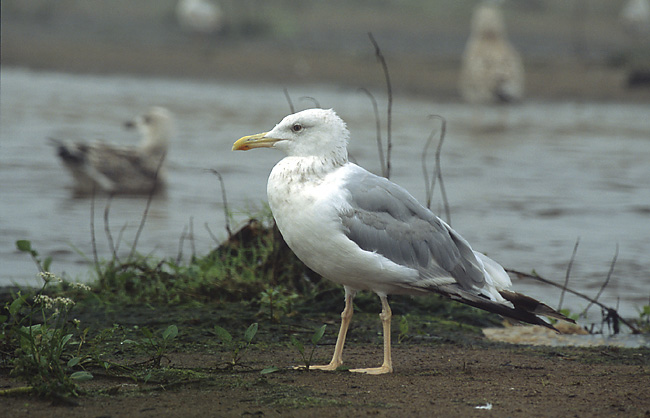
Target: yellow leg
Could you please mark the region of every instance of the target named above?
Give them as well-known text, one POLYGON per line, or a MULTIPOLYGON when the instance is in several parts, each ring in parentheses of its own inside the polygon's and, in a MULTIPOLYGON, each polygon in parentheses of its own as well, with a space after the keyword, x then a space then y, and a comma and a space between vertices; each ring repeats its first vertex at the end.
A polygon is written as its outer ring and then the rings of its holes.
POLYGON ((350 322, 353 315, 353 304, 352 302, 356 293, 355 291, 346 287, 345 290, 345 307, 341 315, 342 320, 332 360, 328 365, 322 365, 310 366, 310 369, 324 370, 333 371, 343 364, 342 354, 345 341, 350 322))
POLYGON ((382 311, 380 314, 380 318, 382 322, 383 328, 384 352, 384 358, 382 366, 374 368, 351 369, 350 372, 355 372, 371 374, 378 374, 391 373, 393 370, 392 366, 391 347, 391 321, 392 313, 386 295, 380 295, 380 298, 382 306, 382 311))

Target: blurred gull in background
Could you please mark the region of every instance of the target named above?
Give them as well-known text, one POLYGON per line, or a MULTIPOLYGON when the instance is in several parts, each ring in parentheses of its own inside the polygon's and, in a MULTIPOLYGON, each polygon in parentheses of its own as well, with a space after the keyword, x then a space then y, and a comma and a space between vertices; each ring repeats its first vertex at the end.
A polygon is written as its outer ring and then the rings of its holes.
POLYGON ((205 34, 209 34, 219 31, 223 25, 223 15, 220 7, 209 0, 179 0, 176 7, 176 15, 179 23, 182 28, 187 31, 205 34))
POLYGON ((524 92, 524 72, 522 60, 520 56, 507 39, 506 30, 501 11, 495 2, 484 2, 475 9, 471 24, 470 36, 463 56, 459 84, 461 95, 468 103, 506 103, 521 100, 524 92))
POLYGON ((143 136, 139 147, 120 147, 100 142, 92 143, 65 141, 51 139, 57 149, 58 155, 75 180, 75 192, 81 194, 103 191, 107 193, 130 194, 147 194, 161 189, 164 185, 164 162, 173 128, 173 115, 168 109, 161 107, 153 107, 145 114, 125 123, 127 128, 137 128, 143 136))
POLYGON ((629 0, 620 13, 620 19, 627 30, 634 35, 641 35, 650 33, 650 0, 629 0))

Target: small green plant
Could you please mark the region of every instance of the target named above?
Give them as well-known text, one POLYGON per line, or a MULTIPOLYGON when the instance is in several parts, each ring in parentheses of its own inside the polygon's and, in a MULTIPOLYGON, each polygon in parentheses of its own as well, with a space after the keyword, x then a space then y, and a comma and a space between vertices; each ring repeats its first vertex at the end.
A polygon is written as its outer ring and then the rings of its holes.
POLYGON ((157 368, 161 367, 162 358, 166 358, 170 346, 179 334, 177 325, 169 325, 161 334, 160 336, 155 335, 149 328, 142 328, 141 332, 144 337, 142 340, 138 341, 127 339, 123 340, 123 344, 133 344, 148 354, 150 357, 146 363, 151 364, 152 367, 157 368))
POLYGON ((231 357, 227 363, 227 367, 232 368, 236 366, 241 366, 241 359, 252 343, 252 341, 258 330, 258 323, 254 323, 249 326, 245 332, 242 340, 234 340, 233 336, 228 331, 221 327, 216 325, 214 327, 214 334, 220 339, 222 343, 230 353, 231 357))
POLYGON ((292 311, 293 303, 298 297, 298 293, 288 291, 284 286, 279 285, 274 287, 267 287, 260 295, 261 311, 266 311, 268 314, 270 319, 277 322, 282 316, 287 314, 292 311))
POLYGON ((19 291, 10 302, 5 303, 5 314, 0 317, 0 335, 4 352, 13 347, 13 357, 10 361, 13 367, 11 374, 25 379, 32 385, 23 389, 45 396, 66 397, 70 395, 78 396, 77 382, 93 378, 91 373, 84 371, 74 371, 73 368, 80 365, 80 358, 71 354, 71 343, 80 322, 67 319, 75 302, 69 298, 61 296, 53 297, 45 293, 48 286, 61 283, 62 279, 47 271, 51 262, 49 258, 42 262, 28 240, 21 240, 16 242, 17 249, 29 253, 39 268, 43 285, 35 295, 24 295, 19 291))
POLYGON ((308 371, 311 365, 313 355, 317 346, 319 342, 322 338, 324 334, 326 327, 326 323, 320 327, 316 329, 311 339, 312 346, 311 351, 307 354, 303 344, 291 334, 290 340, 291 344, 297 349, 300 354, 305 365, 305 369, 308 371))
POLYGON ((409 314, 404 315, 400 316, 399 327, 398 343, 400 344, 410 338, 410 333, 409 335, 410 328, 408 319, 409 315, 409 314))
POLYGON ((639 318, 637 321, 637 326, 640 332, 644 333, 650 333, 650 305, 644 305, 639 311, 639 318))

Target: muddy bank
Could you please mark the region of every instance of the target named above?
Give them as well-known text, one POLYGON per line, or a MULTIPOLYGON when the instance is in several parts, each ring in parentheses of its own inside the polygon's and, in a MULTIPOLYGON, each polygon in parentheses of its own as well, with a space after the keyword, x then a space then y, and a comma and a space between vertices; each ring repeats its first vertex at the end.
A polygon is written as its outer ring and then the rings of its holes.
MULTIPOLYGON (((325 372, 297 370, 292 367, 306 364, 298 351, 288 340, 292 334, 311 351, 309 340, 314 328, 327 323, 325 335, 316 347, 311 364, 325 364, 331 356, 339 320, 336 305, 342 295, 326 293, 321 300, 275 321, 254 305, 220 303, 191 306, 95 305, 91 302, 82 303, 74 313, 90 330, 89 338, 110 328, 114 331, 94 349, 102 353, 101 358, 114 364, 107 369, 89 367, 95 378, 80 384, 84 396, 68 398, 65 402, 26 395, 0 397, 4 412, 13 417, 150 416, 232 416, 349 417, 369 415, 378 416, 512 416, 647 417, 650 412, 650 350, 611 348, 530 347, 491 342, 482 337, 479 324, 494 324, 495 316, 441 315, 432 316, 397 299, 394 304, 393 351, 394 373, 380 376, 361 375, 345 371, 325 372), (156 335, 170 324, 178 325, 179 333, 162 358, 160 369, 150 365, 149 354, 124 341, 141 341, 140 329, 149 328, 156 335), (236 340, 241 339, 246 326, 254 321, 259 323, 259 330, 235 366, 230 366, 233 352, 210 331, 215 324, 228 329, 236 340), (404 328, 402 319, 407 312, 408 328, 404 328), (278 369, 270 374, 261 372, 271 367, 278 369)), ((372 367, 380 363, 382 354, 380 327, 375 298, 361 297, 348 337, 344 357, 346 367, 372 367)), ((24 383, 9 376, 10 367, 6 365, 0 369, 0 389, 5 390, 20 387, 24 383)))

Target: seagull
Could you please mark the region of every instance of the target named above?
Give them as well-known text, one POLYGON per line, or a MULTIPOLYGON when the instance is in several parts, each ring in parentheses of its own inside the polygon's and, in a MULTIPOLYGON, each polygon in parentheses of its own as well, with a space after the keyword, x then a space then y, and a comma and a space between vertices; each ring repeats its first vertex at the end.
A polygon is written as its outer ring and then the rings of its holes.
POLYGON ((462 59, 459 86, 462 97, 469 103, 507 103, 522 100, 524 89, 524 71, 521 57, 508 40, 502 14, 497 5, 490 2, 486 2, 476 7, 472 18, 470 34, 462 59))
POLYGON ((223 14, 219 5, 208 0, 179 0, 176 7, 176 16, 181 27, 187 31, 208 34, 219 31, 223 26, 223 14))
POLYGON ((285 117, 271 131, 243 137, 234 143, 232 150, 249 150, 255 148, 276 148, 288 155, 276 164, 270 174, 267 186, 268 201, 278 228, 289 247, 307 266, 325 278, 342 285, 345 291, 345 307, 341 315, 342 320, 332 360, 328 365, 309 367, 314 369, 335 370, 343 364, 342 352, 353 311, 353 299, 358 291, 372 291, 378 295, 382 306, 380 317, 383 327, 384 357, 381 367, 350 369, 354 372, 378 374, 393 372, 390 343, 391 311, 388 300, 388 294, 417 294, 436 293, 460 302, 522 321, 552 328, 540 315, 564 319, 563 315, 535 299, 509 290, 512 282, 502 266, 482 254, 472 250, 468 242, 447 224, 422 205, 403 188, 383 177, 378 176, 349 161, 347 149, 349 132, 344 121, 331 109, 309 109, 285 117))
POLYGON ((79 194, 87 194, 97 190, 112 194, 146 194, 161 189, 164 184, 164 162, 173 128, 173 115, 168 109, 161 107, 152 107, 147 113, 125 123, 126 128, 137 128, 143 136, 139 147, 119 147, 101 142, 95 143, 65 141, 49 138, 56 147, 57 153, 75 181, 75 192, 79 194))

